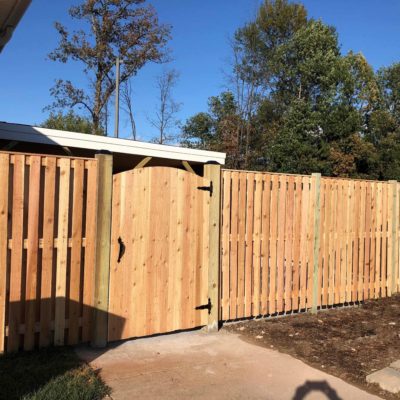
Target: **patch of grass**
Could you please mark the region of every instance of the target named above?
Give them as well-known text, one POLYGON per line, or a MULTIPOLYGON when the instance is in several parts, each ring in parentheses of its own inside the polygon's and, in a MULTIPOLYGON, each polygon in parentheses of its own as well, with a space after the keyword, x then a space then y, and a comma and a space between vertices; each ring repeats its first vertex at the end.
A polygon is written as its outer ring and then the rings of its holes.
POLYGON ((0 357, 0 400, 54 400, 100 400, 110 393, 110 389, 106 386, 96 372, 78 358, 74 351, 70 348, 51 348, 45 350, 9 355, 0 357))

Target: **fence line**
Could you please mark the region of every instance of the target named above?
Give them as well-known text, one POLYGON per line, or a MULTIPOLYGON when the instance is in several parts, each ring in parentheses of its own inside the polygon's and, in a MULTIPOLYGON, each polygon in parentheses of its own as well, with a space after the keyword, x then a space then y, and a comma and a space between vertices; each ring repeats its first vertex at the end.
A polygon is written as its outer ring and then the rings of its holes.
POLYGON ((26 350, 31 350, 37 345, 44 347, 52 343, 60 345, 89 341, 93 305, 96 225, 97 159, 70 158, 53 156, 0 153, 0 353, 6 351, 13 352, 22 347, 26 350))
POLYGON ((222 175, 221 272, 221 318, 226 320, 307 309, 388 296, 399 289, 399 186, 396 181, 384 182, 323 178, 318 173, 311 176, 302 176, 223 170, 222 175))

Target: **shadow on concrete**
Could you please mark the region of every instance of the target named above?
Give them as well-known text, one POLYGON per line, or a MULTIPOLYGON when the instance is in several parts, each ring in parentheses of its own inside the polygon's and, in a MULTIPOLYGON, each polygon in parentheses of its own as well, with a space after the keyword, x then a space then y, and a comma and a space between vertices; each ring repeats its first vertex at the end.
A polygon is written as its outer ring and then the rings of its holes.
POLYGON ((294 396, 292 400, 302 400, 306 398, 306 396, 313 392, 319 392, 324 395, 325 395, 326 399, 333 400, 344 400, 340 397, 339 397, 335 389, 330 386, 327 381, 323 380, 324 381, 306 381, 303 385, 298 387, 294 396))
POLYGON ((7 301, 6 305, 5 338, 5 349, 8 354, 23 350, 52 347, 55 342, 56 323, 60 332, 58 345, 75 346, 79 344, 91 344, 94 337, 94 318, 101 320, 106 326, 109 320, 114 322, 114 335, 121 335, 125 322, 125 318, 113 314, 82 303, 82 301, 77 301, 62 297, 55 297, 40 299, 40 291, 35 300, 7 301))

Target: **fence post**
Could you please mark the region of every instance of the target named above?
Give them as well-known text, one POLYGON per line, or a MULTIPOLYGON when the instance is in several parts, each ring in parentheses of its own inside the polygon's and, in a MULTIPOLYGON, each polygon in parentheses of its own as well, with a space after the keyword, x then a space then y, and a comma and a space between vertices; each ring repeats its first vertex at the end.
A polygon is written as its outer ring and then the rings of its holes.
POLYGON ((319 232, 320 224, 320 197, 321 173, 313 173, 311 181, 312 187, 313 198, 312 203, 314 206, 313 214, 314 226, 313 249, 313 282, 312 303, 312 307, 311 312, 316 314, 318 303, 318 285, 319 263, 320 230, 319 232))
POLYGON ((92 344, 93 347, 105 347, 107 343, 108 333, 108 319, 109 287, 110 263, 111 231, 112 199, 112 186, 113 158, 111 154, 96 154, 96 158, 98 163, 98 184, 97 207, 97 226, 96 249, 95 274, 94 279, 94 310, 92 344))
POLYGON ((218 330, 219 326, 219 281, 220 247, 220 215, 221 187, 221 167, 217 164, 206 164, 204 167, 204 177, 212 181, 213 187, 213 192, 210 198, 209 217, 209 262, 208 285, 208 296, 211 302, 212 306, 211 310, 208 316, 207 332, 214 332, 218 330))
POLYGON ((392 244, 391 242, 392 249, 390 270, 391 276, 391 280, 388 284, 388 294, 390 297, 392 293, 396 292, 397 287, 396 276, 396 265, 397 267, 396 258, 396 253, 398 236, 397 227, 398 226, 397 219, 398 218, 397 213, 397 180, 390 180, 389 183, 392 190, 392 203, 393 205, 391 219, 392 217, 392 228, 391 226, 392 232, 392 244))

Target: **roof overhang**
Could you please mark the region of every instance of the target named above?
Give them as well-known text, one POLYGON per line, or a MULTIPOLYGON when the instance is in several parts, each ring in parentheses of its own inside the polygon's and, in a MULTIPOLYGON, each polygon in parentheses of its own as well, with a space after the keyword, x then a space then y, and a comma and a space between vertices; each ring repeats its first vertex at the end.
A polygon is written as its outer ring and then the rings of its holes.
POLYGON ((10 39, 17 25, 31 2, 31 0, 0 0, 0 54, 4 47, 10 39))
POLYGON ((96 151, 103 151, 140 156, 192 162, 204 164, 207 163, 217 163, 221 165, 225 164, 226 153, 199 150, 175 146, 163 145, 137 141, 127 139, 115 138, 63 131, 10 123, 0 122, 0 139, 21 142, 33 143, 58 146, 71 148, 86 149, 96 151))

